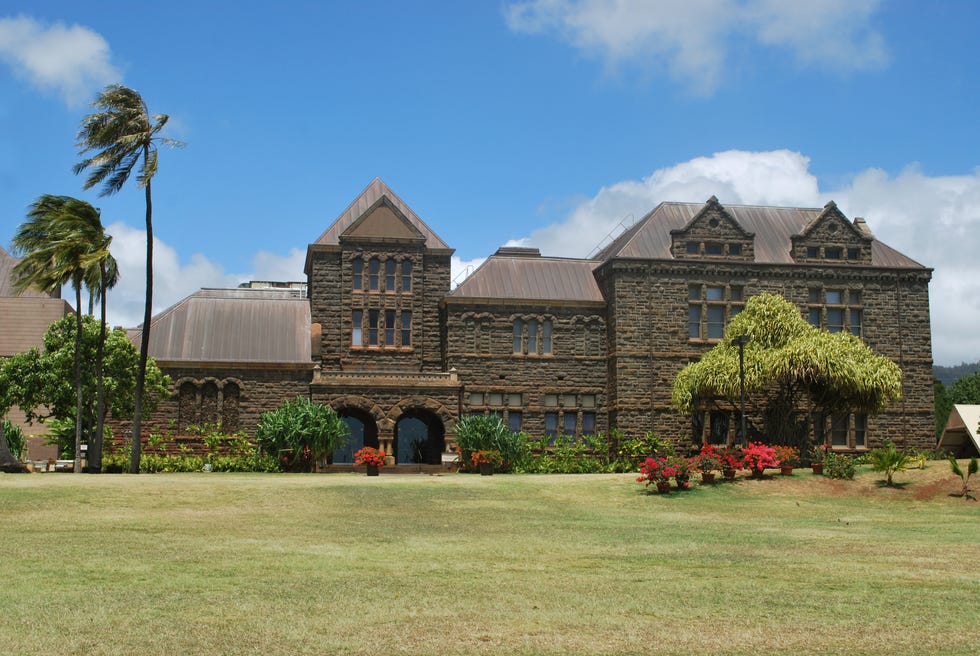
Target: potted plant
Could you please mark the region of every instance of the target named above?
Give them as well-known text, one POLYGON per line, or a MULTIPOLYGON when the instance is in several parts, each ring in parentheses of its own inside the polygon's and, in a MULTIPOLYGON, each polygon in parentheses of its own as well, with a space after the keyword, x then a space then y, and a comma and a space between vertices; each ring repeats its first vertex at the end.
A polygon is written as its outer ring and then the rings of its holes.
POLYGON ((704 444, 701 449, 699 455, 695 457, 697 469, 700 471, 702 483, 708 484, 714 482, 715 472, 722 470, 722 459, 717 449, 712 444, 704 444))
POLYGON ((818 475, 822 475, 823 473, 825 460, 828 452, 829 445, 825 444, 813 445, 810 453, 811 465, 813 474, 818 475))
POLYGON ((775 457, 779 462, 781 475, 786 476, 792 475, 793 469, 799 465, 799 450, 794 447, 785 445, 774 446, 775 453, 775 457))
POLYGON ((471 455, 471 461, 474 467, 478 468, 481 475, 487 476, 492 475, 495 466, 499 466, 502 462, 502 455, 500 451, 492 449, 474 451, 471 455))
POLYGON ((742 463, 744 467, 750 471, 753 478, 762 478, 764 473, 765 469, 779 467, 779 461, 776 457, 776 453, 774 448, 759 442, 753 442, 742 449, 742 463))
POLYGON ((691 473, 696 469, 696 462, 694 458, 689 458, 681 456, 674 456, 668 459, 669 465, 674 471, 674 477, 676 484, 678 490, 689 489, 691 473))
POLYGON ((734 480, 737 471, 742 469, 741 451, 728 447, 716 451, 720 459, 722 472, 726 480, 734 480))
POLYGON ((666 457, 661 456, 657 458, 648 457, 640 467, 640 475, 637 479, 637 482, 644 482, 647 487, 652 483, 655 485, 659 493, 669 493, 670 487, 670 479, 676 475, 676 472, 666 457))
POLYGON ((363 447, 354 454, 355 465, 366 465, 367 476, 378 476, 381 468, 385 462, 385 452, 373 447, 363 447))

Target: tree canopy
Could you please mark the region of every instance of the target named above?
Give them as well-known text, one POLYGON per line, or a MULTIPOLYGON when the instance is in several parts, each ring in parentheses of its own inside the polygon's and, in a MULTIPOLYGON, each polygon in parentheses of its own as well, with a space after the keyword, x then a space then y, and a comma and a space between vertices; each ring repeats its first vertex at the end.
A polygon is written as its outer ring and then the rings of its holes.
MULTIPOLYGON (((14 405, 19 406, 31 421, 43 421, 50 418, 74 422, 77 410, 73 371, 75 350, 75 316, 67 316, 51 324, 45 335, 43 349, 35 348, 0 361, 0 418, 14 405)), ((117 328, 109 333, 105 342, 104 381, 106 413, 117 419, 131 419, 134 412, 134 389, 139 354, 123 329, 117 328)), ((100 327, 100 322, 86 315, 83 319, 81 360, 83 389, 82 429, 87 441, 91 444, 97 420, 96 364, 100 327)), ((143 403, 143 413, 148 416, 169 393, 170 381, 151 359, 148 364, 143 403)))
POLYGON ((814 327, 804 320, 796 306, 778 295, 763 293, 749 299, 744 310, 731 320, 721 341, 698 361, 687 365, 676 377, 672 391, 673 405, 683 413, 692 413, 713 404, 738 407, 740 396, 739 350, 735 338, 744 335, 750 338, 744 349, 744 368, 747 411, 754 410, 766 418, 766 431, 775 438, 780 431, 791 430, 801 403, 816 413, 860 412, 875 415, 901 397, 901 370, 888 358, 876 354, 857 337, 845 332, 831 333, 814 327))

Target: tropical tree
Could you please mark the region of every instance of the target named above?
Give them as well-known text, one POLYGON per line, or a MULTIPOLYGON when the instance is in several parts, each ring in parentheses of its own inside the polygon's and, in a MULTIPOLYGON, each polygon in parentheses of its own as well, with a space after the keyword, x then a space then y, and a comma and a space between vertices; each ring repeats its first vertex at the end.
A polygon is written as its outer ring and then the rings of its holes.
MULTIPOLYGON (((82 332, 81 290, 87 273, 103 258, 108 257, 108 244, 112 239, 106 237, 98 210, 85 201, 66 196, 42 195, 29 209, 26 220, 19 228, 13 239, 14 254, 23 258, 13 269, 14 290, 21 291, 32 286, 44 292, 51 292, 70 281, 75 294, 76 341, 74 371, 77 411, 79 415, 83 404, 80 360, 79 356, 82 332)), ((76 427, 76 442, 74 472, 81 473, 81 425, 76 427)))
POLYGON ((93 105, 98 111, 83 118, 77 138, 80 156, 93 151, 92 157, 86 157, 74 166, 75 175, 89 169, 84 185, 85 190, 101 184, 100 197, 115 194, 123 188, 133 171, 137 170, 137 185, 145 190, 146 268, 145 303, 135 395, 135 410, 131 448, 130 473, 138 473, 140 464, 142 400, 145 383, 152 313, 153 272, 152 267, 153 249, 152 201, 151 182, 158 168, 158 144, 179 145, 176 141, 160 137, 159 134, 170 118, 166 115, 150 115, 147 104, 138 92, 121 85, 109 85, 99 95, 93 105))
POLYGON ((713 404, 729 408, 739 408, 741 384, 737 337, 748 336, 749 340, 744 346, 744 384, 747 397, 765 420, 765 431, 771 439, 780 440, 798 433, 800 408, 806 408, 817 414, 835 414, 846 412, 879 413, 901 396, 901 371, 892 361, 876 354, 858 338, 846 332, 832 333, 815 328, 803 319, 798 308, 777 294, 764 293, 749 299, 744 310, 731 320, 722 340, 699 360, 686 366, 676 377, 672 391, 673 405, 682 412, 691 413, 713 404))
MULTIPOLYGON (((110 416, 120 420, 132 419, 135 405, 132 394, 138 367, 138 351, 124 329, 115 329, 107 334, 104 345, 104 397, 101 409, 96 399, 96 380, 97 356, 102 324, 92 317, 83 316, 83 333, 80 352, 76 350, 74 317, 68 316, 51 324, 43 339, 43 346, 4 359, 0 364, 0 414, 13 406, 19 406, 31 422, 57 419, 72 426, 72 434, 80 425, 85 442, 91 447, 96 442, 100 412, 103 420, 110 416), (72 374, 76 353, 80 353, 84 401, 81 414, 77 411, 72 374)), ((142 409, 148 414, 154 411, 160 400, 169 396, 170 380, 159 369, 151 357, 148 362, 142 409)), ((72 440, 60 445, 61 453, 77 452, 72 440)))

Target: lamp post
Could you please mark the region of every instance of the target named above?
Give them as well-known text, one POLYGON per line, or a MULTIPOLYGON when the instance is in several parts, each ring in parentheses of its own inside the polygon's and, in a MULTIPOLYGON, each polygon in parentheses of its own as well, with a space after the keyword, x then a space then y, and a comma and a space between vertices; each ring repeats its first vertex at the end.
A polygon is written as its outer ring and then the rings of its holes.
POLYGON ((740 417, 741 439, 744 446, 747 439, 745 408, 745 380, 744 357, 744 347, 751 339, 751 335, 743 334, 733 339, 732 342, 738 346, 739 350, 739 365, 740 387, 740 417))

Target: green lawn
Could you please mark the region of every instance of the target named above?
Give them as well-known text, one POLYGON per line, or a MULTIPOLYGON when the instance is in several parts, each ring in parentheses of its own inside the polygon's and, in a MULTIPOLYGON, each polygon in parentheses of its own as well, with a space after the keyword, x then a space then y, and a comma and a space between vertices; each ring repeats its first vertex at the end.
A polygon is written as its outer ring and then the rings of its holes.
POLYGON ((853 482, 831 481, 805 473, 764 481, 741 481, 664 497, 644 494, 632 475, 553 476, 416 476, 175 474, 95 476, 62 474, 0 475, 0 654, 635 654, 640 653, 975 654, 980 643, 980 505, 947 496, 958 488, 941 461, 923 470, 896 475, 902 489, 880 489, 869 472, 853 482))

